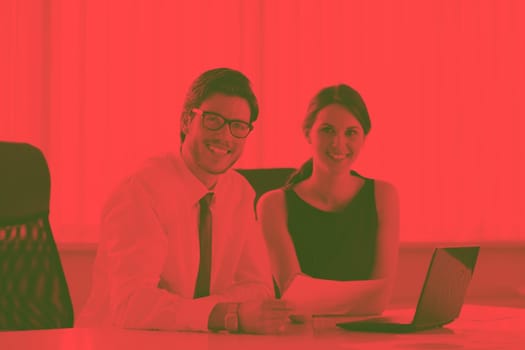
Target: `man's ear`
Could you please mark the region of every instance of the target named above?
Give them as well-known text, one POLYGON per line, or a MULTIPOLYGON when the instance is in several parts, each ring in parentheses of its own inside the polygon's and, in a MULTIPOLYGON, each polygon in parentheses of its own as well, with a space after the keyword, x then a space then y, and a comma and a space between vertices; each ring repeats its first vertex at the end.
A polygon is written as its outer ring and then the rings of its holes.
POLYGON ((190 127, 193 116, 192 112, 190 112, 184 114, 181 125, 181 130, 184 134, 188 134, 189 128, 190 127))

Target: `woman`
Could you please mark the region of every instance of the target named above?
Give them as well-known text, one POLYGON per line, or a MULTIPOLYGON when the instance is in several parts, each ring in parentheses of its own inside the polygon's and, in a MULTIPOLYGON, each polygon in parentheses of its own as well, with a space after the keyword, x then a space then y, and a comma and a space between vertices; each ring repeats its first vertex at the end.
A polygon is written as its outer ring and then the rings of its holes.
MULTIPOLYGON (((399 227, 399 209, 397 193, 394 187, 389 183, 364 177, 351 169, 364 144, 371 127, 371 123, 365 103, 357 91, 346 85, 342 84, 324 88, 315 95, 310 104, 303 125, 303 132, 312 150, 312 158, 293 174, 284 188, 268 192, 259 200, 257 209, 271 258, 275 280, 280 291, 284 296, 298 275, 310 277, 311 284, 318 286, 322 280, 349 281, 382 279, 386 282, 373 289, 367 289, 356 296, 350 312, 363 313, 377 313, 382 311, 388 301, 397 262, 399 227)), ((356 289, 361 282, 355 282, 356 289)))

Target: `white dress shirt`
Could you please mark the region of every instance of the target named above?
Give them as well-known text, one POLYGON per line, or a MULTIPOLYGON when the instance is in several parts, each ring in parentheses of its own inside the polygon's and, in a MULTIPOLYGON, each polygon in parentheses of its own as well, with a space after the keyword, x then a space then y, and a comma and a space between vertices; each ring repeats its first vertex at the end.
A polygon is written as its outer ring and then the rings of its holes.
POLYGON ((212 220, 212 262, 210 288, 210 296, 193 300, 199 262, 199 200, 209 191, 189 170, 180 155, 170 154, 149 160, 144 167, 123 182, 111 196, 103 211, 101 223, 101 236, 93 271, 92 292, 84 308, 76 321, 75 326, 114 326, 128 328, 172 330, 207 330, 208 316, 217 302, 240 302, 255 298, 268 298, 273 296, 270 264, 262 233, 255 219, 254 208, 254 191, 243 176, 232 170, 221 175, 213 191, 215 195, 211 204, 212 220))

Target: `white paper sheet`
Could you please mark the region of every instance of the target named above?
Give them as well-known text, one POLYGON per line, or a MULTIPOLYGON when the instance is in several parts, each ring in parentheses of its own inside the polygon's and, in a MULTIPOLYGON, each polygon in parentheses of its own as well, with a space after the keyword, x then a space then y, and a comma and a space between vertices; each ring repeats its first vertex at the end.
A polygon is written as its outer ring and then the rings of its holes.
POLYGON ((301 315, 336 314, 348 314, 357 309, 362 309, 360 303, 373 302, 375 298, 386 286, 386 280, 382 279, 373 280, 343 281, 324 280, 302 275, 298 275, 293 281, 283 295, 281 299, 285 300, 295 307, 296 313, 301 315))

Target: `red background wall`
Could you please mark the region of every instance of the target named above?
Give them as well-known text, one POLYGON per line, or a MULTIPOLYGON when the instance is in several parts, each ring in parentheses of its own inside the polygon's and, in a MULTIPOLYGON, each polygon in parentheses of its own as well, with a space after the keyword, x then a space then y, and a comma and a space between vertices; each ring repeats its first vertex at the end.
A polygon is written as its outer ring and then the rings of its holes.
POLYGON ((238 167, 298 166, 310 153, 299 128, 308 100, 321 86, 345 81, 361 92, 371 112, 373 128, 356 168, 365 175, 389 180, 400 189, 402 210, 402 240, 411 241, 524 240, 525 224, 520 218, 525 209, 524 166, 524 103, 521 91, 524 78, 525 3, 518 0, 399 1, 271 0, 186 1, 28 0, 2 0, 0 4, 0 139, 34 143, 46 153, 53 177, 51 217, 58 241, 97 241, 97 225, 101 205, 113 185, 151 154, 178 150, 178 119, 184 93, 190 81, 208 67, 227 66, 243 70, 252 80, 261 103, 261 115, 238 167))

